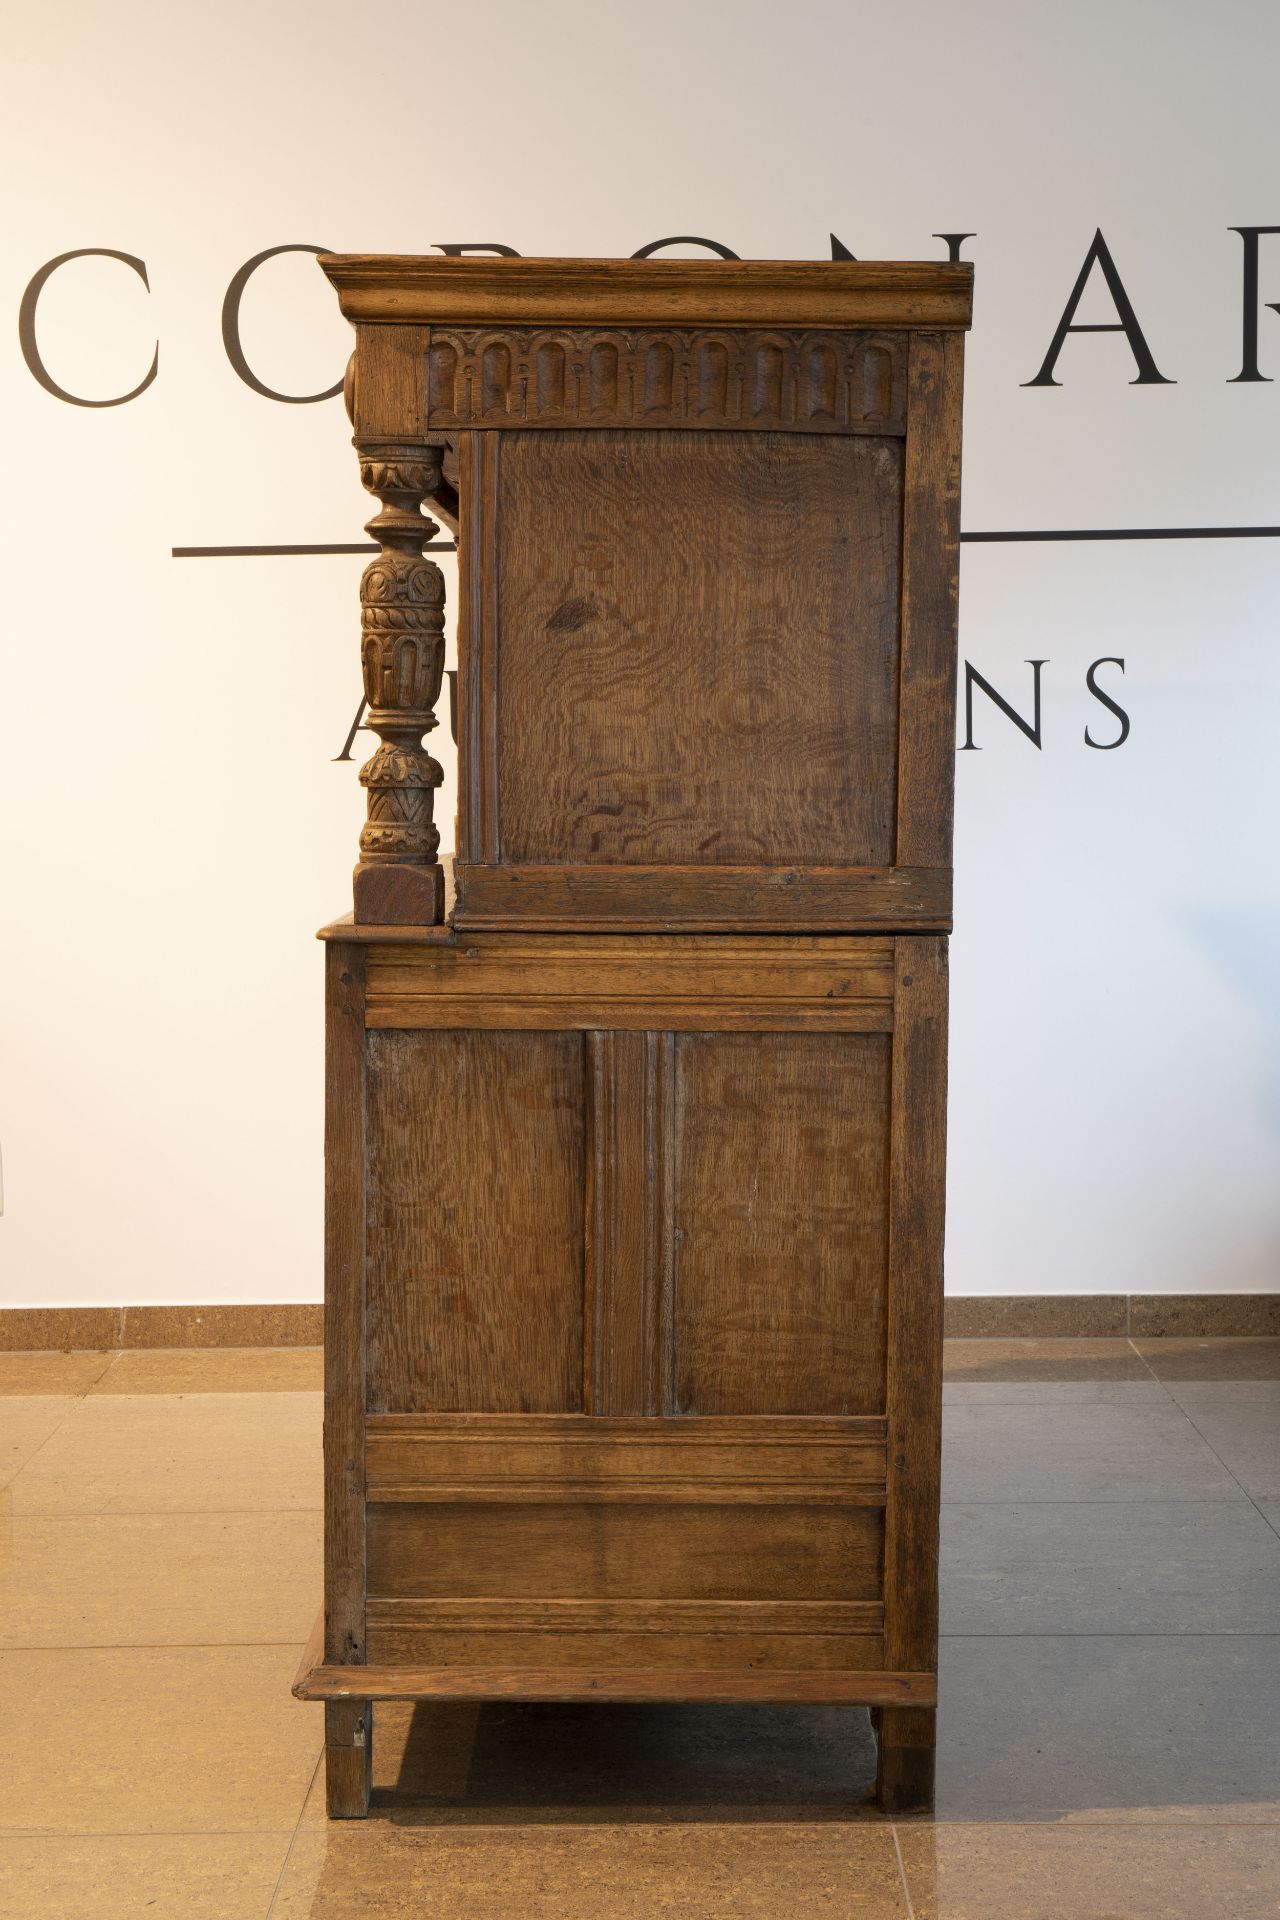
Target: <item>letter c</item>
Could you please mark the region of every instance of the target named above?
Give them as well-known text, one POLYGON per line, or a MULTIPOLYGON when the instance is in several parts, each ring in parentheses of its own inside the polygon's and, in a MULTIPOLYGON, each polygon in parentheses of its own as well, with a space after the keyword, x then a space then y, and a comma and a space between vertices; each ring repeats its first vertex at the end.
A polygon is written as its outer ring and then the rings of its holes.
POLYGON ((87 399, 74 395, 55 381, 43 363, 36 338, 36 310, 40 294, 52 274, 67 262, 82 257, 100 257, 119 260, 135 271, 149 291, 149 283, 145 263, 137 257, 113 249, 85 248, 64 253, 47 262, 33 277, 24 291, 19 312, 19 336, 21 350, 28 369, 44 389, 66 403, 86 408, 104 408, 124 404, 138 397, 155 380, 158 369, 158 341, 148 372, 138 386, 124 395, 103 399, 87 399))

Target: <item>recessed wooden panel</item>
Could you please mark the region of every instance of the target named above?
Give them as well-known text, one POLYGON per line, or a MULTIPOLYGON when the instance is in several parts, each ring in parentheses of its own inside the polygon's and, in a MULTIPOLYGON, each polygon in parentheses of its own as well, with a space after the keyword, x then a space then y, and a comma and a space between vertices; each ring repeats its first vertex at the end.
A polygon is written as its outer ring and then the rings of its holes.
POLYGON ((857 1414, 884 1410, 890 1041, 883 1035, 701 1035, 676 1036, 674 1328, 675 1410, 682 1414, 751 1413, 857 1414))
POLYGON ((514 1600, 372 1600, 368 1610, 369 1660, 423 1667, 465 1666, 743 1668, 869 1670, 883 1667, 882 1607, 875 1601, 842 1602, 514 1600))
POLYGON ((584 1119, 583 1040, 577 1033, 376 1032, 368 1035, 368 1407, 373 1411, 484 1410, 503 1412, 578 1410, 582 1396, 584 1119))
POLYGON ((369 1499, 384 1503, 515 1501, 557 1504, 601 1501, 778 1505, 789 1498, 806 1505, 883 1505, 886 1475, 884 1419, 681 1419, 581 1416, 384 1415, 371 1417, 366 1428, 366 1482, 369 1499))
POLYGON ((488 1027, 575 1028, 653 1032, 713 1028, 887 1029, 892 1025, 893 943, 871 937, 751 937, 657 936, 642 943, 617 935, 535 936, 479 933, 420 945, 383 944, 369 948, 366 1022, 380 1028, 488 1027))
POLYGON ((474 769, 466 857, 516 863, 889 866, 894 859, 902 442, 878 436, 578 431, 503 433, 485 454, 480 512, 493 523, 483 529, 468 645, 487 664, 478 750, 491 769, 474 769), (473 815, 497 803, 497 823, 473 815))
POLYGON ((762 1600, 879 1600, 883 1533, 882 1510, 858 1506, 601 1504, 595 1505, 490 1504, 412 1505, 370 1503, 367 1510, 368 1592, 371 1600, 448 1598, 762 1600))
POLYGON ((875 1669, 883 1666, 883 1609, 878 1601, 768 1601, 596 1600, 562 1600, 373 1600, 368 1609, 369 1660, 430 1667, 481 1666, 653 1667, 814 1669, 875 1669))
MULTIPOLYGON (((643 866, 626 864, 530 865, 473 864, 460 860, 454 866, 457 889, 453 926, 465 930, 511 928, 650 932, 788 930, 800 935, 823 931, 872 933, 950 928, 953 886, 949 868, 814 866, 643 866)), ((486 820, 483 799, 474 816, 486 820)))

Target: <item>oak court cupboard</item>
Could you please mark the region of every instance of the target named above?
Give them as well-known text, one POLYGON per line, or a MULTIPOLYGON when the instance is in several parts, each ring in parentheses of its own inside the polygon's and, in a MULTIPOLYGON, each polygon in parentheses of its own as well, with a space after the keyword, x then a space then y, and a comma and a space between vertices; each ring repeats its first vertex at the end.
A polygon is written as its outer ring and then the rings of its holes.
POLYGON ((930 1804, 934 1747, 945 1082, 962 355, 972 271, 965 265, 327 256, 321 262, 357 335, 346 393, 377 551, 361 581, 362 662, 373 751, 351 916, 327 928, 325 1607, 294 1691, 325 1702, 329 1812, 358 1817, 369 1805, 373 1700, 437 1698, 841 1702, 873 1710, 883 1806, 930 1804), (439 859, 430 740, 444 667, 444 581, 425 549, 442 522, 458 535, 459 799, 452 873, 439 859))

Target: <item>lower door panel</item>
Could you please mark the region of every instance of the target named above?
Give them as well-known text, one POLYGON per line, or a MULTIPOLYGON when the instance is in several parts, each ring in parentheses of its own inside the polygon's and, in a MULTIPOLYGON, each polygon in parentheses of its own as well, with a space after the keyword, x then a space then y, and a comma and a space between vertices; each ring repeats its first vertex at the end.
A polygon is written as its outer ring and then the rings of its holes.
POLYGON ((733 943, 693 937, 626 941, 473 935, 469 942, 370 950, 365 1020, 365 1657, 371 1665, 424 1669, 770 1670, 910 1675, 934 1664, 945 944, 935 939, 751 941, 749 959, 726 957, 733 943), (925 987, 922 1017, 912 1012, 913 967, 925 987))

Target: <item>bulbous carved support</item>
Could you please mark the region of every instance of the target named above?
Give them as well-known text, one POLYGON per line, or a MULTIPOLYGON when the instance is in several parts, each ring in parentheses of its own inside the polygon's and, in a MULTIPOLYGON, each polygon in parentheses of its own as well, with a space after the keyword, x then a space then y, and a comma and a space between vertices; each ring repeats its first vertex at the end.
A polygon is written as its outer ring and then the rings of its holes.
POLYGON ((355 871, 355 920, 365 924, 431 924, 444 919, 443 874, 437 859, 439 835, 432 818, 434 789, 441 783, 442 769, 423 747, 423 736, 438 724, 433 709, 441 691, 444 660, 444 580, 439 568, 422 554, 423 545, 440 530, 422 511, 422 501, 440 484, 441 449, 421 444, 406 445, 357 441, 362 484, 380 500, 380 510, 366 527, 383 550, 366 568, 361 583, 362 663, 368 723, 381 743, 358 777, 367 794, 367 820, 360 837, 360 860, 355 871))

